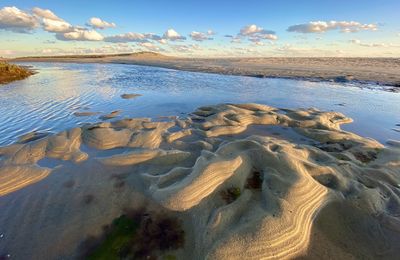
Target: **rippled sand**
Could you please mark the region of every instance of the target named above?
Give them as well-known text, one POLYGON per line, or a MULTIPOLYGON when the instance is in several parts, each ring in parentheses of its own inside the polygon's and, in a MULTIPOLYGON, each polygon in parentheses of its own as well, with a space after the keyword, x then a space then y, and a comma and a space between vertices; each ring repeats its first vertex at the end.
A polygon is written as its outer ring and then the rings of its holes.
POLYGON ((74 258, 80 254, 80 245, 88 236, 101 234, 102 227, 120 215, 123 209, 144 206, 170 211, 183 220, 186 236, 184 248, 171 253, 179 259, 282 259, 305 257, 342 259, 361 258, 394 258, 399 255, 400 223, 400 143, 392 140, 388 148, 374 140, 341 130, 340 125, 353 121, 341 113, 320 111, 316 109, 290 110, 255 104, 222 104, 199 108, 187 117, 171 117, 156 121, 146 118, 133 118, 92 124, 37 139, 36 135, 24 137, 24 142, 1 148, 0 189, 1 227, 0 254, 9 254, 17 259, 74 258))

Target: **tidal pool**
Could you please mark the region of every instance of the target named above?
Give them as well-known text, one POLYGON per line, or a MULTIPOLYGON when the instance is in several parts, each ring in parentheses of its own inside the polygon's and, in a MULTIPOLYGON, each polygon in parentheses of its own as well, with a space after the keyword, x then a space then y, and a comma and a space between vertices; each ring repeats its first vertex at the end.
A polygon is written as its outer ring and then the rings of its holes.
POLYGON ((345 125, 342 128, 366 137, 370 137, 384 143, 389 139, 400 140, 400 132, 394 130, 400 127, 395 125, 400 123, 400 93, 394 93, 381 90, 378 86, 305 81, 282 79, 270 79, 180 71, 153 67, 118 64, 33 63, 22 63, 35 69, 39 72, 30 78, 0 87, 0 145, 6 145, 15 142, 20 136, 33 131, 44 132, 58 132, 84 123, 101 121, 100 117, 121 109, 116 118, 133 117, 157 117, 174 115, 185 116, 199 106, 220 103, 241 103, 250 102, 261 103, 281 108, 303 108, 314 107, 327 111, 332 110, 341 112, 354 119, 354 123, 345 125), (130 99, 120 98, 124 94, 138 94, 143 95, 130 99))

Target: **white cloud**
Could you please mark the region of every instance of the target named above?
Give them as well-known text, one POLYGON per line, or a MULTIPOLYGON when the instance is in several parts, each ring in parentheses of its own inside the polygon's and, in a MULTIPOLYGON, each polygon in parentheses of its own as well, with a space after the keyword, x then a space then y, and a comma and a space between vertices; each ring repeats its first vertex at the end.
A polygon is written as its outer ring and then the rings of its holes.
POLYGON ((49 32, 64 33, 70 32, 74 30, 73 26, 53 13, 51 10, 38 8, 39 7, 35 7, 32 11, 35 16, 36 16, 38 20, 41 20, 43 29, 44 30, 49 32))
POLYGON ((12 50, 6 50, 0 49, 0 57, 3 56, 11 56, 15 54, 16 53, 12 50))
POLYGON ((235 43, 238 44, 242 43, 241 38, 236 36, 235 36, 231 38, 231 43, 235 43))
POLYGON ((43 54, 50 55, 64 55, 91 54, 102 54, 123 53, 130 53, 136 51, 138 51, 138 49, 124 43, 120 43, 118 44, 114 44, 104 45, 99 47, 93 48, 87 48, 77 47, 72 49, 50 48, 39 50, 37 50, 43 54))
POLYGON ((68 41, 102 41, 104 38, 101 34, 94 30, 89 30, 82 28, 74 28, 74 30, 70 32, 64 33, 60 33, 56 34, 56 38, 59 40, 68 41))
POLYGON ((60 33, 73 31, 73 29, 72 25, 62 20, 54 20, 46 18, 43 18, 42 22, 43 28, 46 31, 51 32, 55 32, 60 33))
POLYGON ((248 40, 253 42, 258 45, 264 40, 269 40, 274 41, 278 39, 274 31, 268 30, 266 30, 254 24, 243 27, 242 29, 241 29, 237 36, 232 38, 232 41, 236 42, 241 38, 248 38, 248 40))
POLYGON ((179 53, 191 53, 195 51, 199 51, 203 49, 198 45, 196 44, 189 44, 187 45, 171 45, 170 48, 179 53))
POLYGON ((111 36, 105 37, 104 41, 108 42, 112 42, 116 43, 121 42, 147 42, 150 40, 161 41, 162 39, 161 37, 152 33, 144 33, 128 32, 128 33, 111 36))
POLYGON ((250 36, 255 34, 260 33, 264 31, 264 29, 254 24, 246 26, 241 29, 239 34, 243 36, 250 36))
POLYGON ((363 42, 358 39, 354 39, 350 40, 350 43, 358 45, 364 47, 385 47, 383 48, 396 47, 394 48, 400 47, 400 45, 398 45, 391 43, 367 43, 363 42))
POLYGON ((36 7, 32 9, 33 14, 41 18, 44 18, 57 21, 63 21, 63 20, 54 14, 51 10, 47 9, 43 9, 36 7))
POLYGON ((163 39, 160 39, 157 41, 161 44, 167 44, 167 40, 163 39))
POLYGON ((164 51, 163 49, 150 42, 141 42, 143 43, 138 43, 138 46, 145 48, 146 50, 153 51, 164 51))
POLYGON ((184 40, 187 38, 183 36, 182 36, 177 32, 173 29, 169 29, 164 33, 163 37, 164 39, 173 41, 184 40))
POLYGON ((5 7, 0 10, 0 29, 21 33, 28 33, 39 25, 38 20, 34 16, 15 7, 5 7))
POLYGON ((213 40, 213 38, 208 36, 213 35, 213 33, 210 29, 207 33, 205 33, 194 31, 191 32, 190 36, 194 41, 198 41, 213 40))
POLYGON ((101 19, 96 17, 92 17, 89 21, 88 24, 94 28, 101 29, 112 28, 116 27, 116 24, 114 23, 107 22, 101 19))
POLYGON ((378 26, 375 24, 362 24, 358 22, 352 21, 312 21, 312 22, 290 26, 287 30, 288 32, 307 33, 323 33, 327 31, 334 30, 340 30, 347 33, 352 32, 357 32, 365 30, 375 31, 378 30, 378 26))
POLYGON ((83 41, 101 41, 105 38, 101 34, 96 31, 77 26, 73 26, 69 23, 60 18, 50 10, 37 7, 33 8, 31 13, 22 11, 15 7, 5 7, 0 10, 0 29, 10 30, 9 31, 26 33, 31 31, 41 25, 44 31, 56 33, 56 39, 66 41, 70 40, 83 41))

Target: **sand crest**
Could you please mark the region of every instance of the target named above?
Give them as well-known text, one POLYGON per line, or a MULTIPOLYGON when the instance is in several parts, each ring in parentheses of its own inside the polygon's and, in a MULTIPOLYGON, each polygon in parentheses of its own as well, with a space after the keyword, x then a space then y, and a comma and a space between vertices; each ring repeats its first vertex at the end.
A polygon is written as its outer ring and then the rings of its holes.
MULTIPOLYGON (((146 118, 125 119, 94 124, 18 144, 0 148, 0 196, 15 194, 27 186, 46 178, 55 170, 39 166, 42 159, 49 158, 73 161, 75 166, 63 165, 59 168, 67 171, 72 167, 86 182, 87 187, 96 187, 98 197, 112 196, 114 201, 110 209, 102 207, 102 213, 120 211, 117 201, 124 201, 128 194, 138 191, 157 205, 186 219, 187 244, 179 253, 182 258, 213 259, 289 259, 310 255, 309 249, 316 233, 328 237, 345 230, 355 230, 359 242, 353 245, 351 255, 359 257, 396 256, 400 251, 396 241, 400 238, 400 146, 398 141, 390 140, 387 147, 374 140, 341 130, 340 125, 353 121, 341 113, 321 111, 315 108, 294 110, 280 109, 258 104, 222 104, 198 108, 187 118, 170 118, 159 122, 146 118), (343 208, 342 214, 345 219, 359 216, 365 226, 374 225, 379 232, 372 236, 364 229, 352 226, 352 222, 326 222, 327 216, 325 212, 333 208, 343 208), (133 179, 129 184, 118 183, 117 187, 126 185, 125 193, 118 194, 110 181, 111 171, 114 176, 129 176, 133 179), (335 225, 329 229, 321 228, 314 232, 316 223, 335 225), (367 241, 380 240, 382 245, 366 247, 367 241), (91 175, 98 176, 102 181, 92 179, 91 175), (97 169, 94 174, 89 169, 97 169)), ((69 247, 63 246, 75 254, 76 244, 83 240, 84 236, 78 226, 71 225, 66 218, 60 217, 56 226, 69 227, 69 247)), ((34 245, 26 242, 25 252, 40 257, 49 244, 35 234, 36 241, 34 245)), ((106 202, 98 200, 95 208, 85 207, 73 214, 95 214, 99 231, 106 220, 96 209, 106 202)), ((333 237, 322 241, 322 246, 330 248, 340 248, 341 242, 333 237)), ((23 240, 17 229, 19 218, 7 221, 7 226, 15 227, 12 236, 19 241, 23 240)), ((11 241, 7 246, 16 256, 23 255, 11 241)), ((36 233, 35 227, 25 227, 24 232, 36 233)), ((344 256, 331 250, 329 257, 344 256)), ((51 253, 55 257, 61 253, 55 248, 51 253)), ((83 222, 92 220, 79 218, 83 222)), ((47 208, 40 214, 45 215, 47 208)))

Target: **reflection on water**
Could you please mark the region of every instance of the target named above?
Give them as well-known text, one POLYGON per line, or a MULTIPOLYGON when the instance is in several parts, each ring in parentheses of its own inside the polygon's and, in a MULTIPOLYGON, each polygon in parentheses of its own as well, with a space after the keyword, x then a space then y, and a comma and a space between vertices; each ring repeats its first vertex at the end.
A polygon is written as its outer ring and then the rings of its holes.
POLYGON ((400 133, 392 130, 400 121, 400 94, 341 85, 334 83, 324 83, 277 79, 266 79, 187 72, 151 67, 115 64, 96 64, 28 63, 38 69, 39 73, 25 80, 16 82, 0 87, 0 145, 12 143, 21 135, 33 131, 48 131, 55 132, 87 122, 100 121, 99 116, 77 117, 72 114, 76 112, 99 112, 107 114, 115 110, 123 110, 119 117, 152 117, 185 114, 202 105, 226 102, 251 102, 264 103, 272 106, 289 108, 314 107, 324 110, 333 110, 342 112, 354 119, 354 123, 342 128, 353 131, 361 135, 374 138, 384 143, 387 139, 400 139, 400 133), (135 93, 144 95, 135 99, 123 99, 119 96, 126 93, 135 93))

